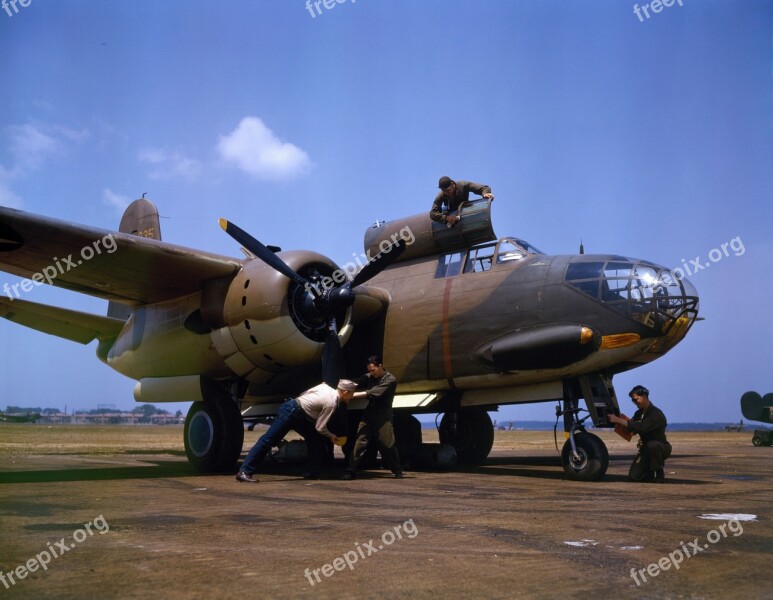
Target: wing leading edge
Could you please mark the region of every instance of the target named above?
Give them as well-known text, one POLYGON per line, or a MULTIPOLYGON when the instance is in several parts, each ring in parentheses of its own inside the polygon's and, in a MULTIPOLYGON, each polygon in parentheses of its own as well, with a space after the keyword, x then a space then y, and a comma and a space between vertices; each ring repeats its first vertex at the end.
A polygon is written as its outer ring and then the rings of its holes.
POLYGON ((0 206, 0 270, 33 280, 24 285, 3 286, 2 295, 15 301, 34 284, 43 282, 74 291, 133 306, 154 303, 199 292, 207 281, 232 276, 243 266, 243 260, 204 252, 151 239, 65 222, 0 206))

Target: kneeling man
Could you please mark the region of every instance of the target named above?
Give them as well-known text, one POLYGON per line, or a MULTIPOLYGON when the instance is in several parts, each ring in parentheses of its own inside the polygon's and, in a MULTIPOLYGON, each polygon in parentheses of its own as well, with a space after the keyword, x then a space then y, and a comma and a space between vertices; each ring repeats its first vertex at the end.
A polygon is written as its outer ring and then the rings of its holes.
POLYGON ((640 384, 632 389, 629 395, 638 408, 632 419, 623 418, 615 415, 608 415, 609 421, 627 428, 634 434, 638 434, 640 438, 638 444, 639 450, 629 471, 629 479, 633 481, 654 481, 661 484, 664 480, 664 461, 671 456, 672 448, 665 435, 667 423, 664 413, 649 400, 649 390, 640 384))

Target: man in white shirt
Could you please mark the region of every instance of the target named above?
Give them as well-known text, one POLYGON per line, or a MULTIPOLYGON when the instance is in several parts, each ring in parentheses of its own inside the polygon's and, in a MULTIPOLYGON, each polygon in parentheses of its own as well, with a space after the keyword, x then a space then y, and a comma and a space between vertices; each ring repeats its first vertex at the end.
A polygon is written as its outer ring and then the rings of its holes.
POLYGON ((328 429, 329 421, 341 403, 345 406, 352 400, 357 384, 353 381, 341 379, 335 389, 323 383, 312 388, 295 398, 288 399, 281 405, 277 415, 266 433, 262 435, 247 455, 236 477, 236 481, 254 483, 259 482, 252 475, 271 449, 278 444, 291 429, 298 431, 306 440, 309 447, 310 467, 304 478, 318 478, 321 467, 327 455, 326 437, 335 443, 340 439, 328 429))

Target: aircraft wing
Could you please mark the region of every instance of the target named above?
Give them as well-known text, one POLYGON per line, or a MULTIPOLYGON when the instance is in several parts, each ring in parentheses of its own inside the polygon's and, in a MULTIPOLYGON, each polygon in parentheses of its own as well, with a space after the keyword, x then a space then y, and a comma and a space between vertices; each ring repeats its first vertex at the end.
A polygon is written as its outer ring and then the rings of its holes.
POLYGON ((33 280, 25 283, 27 290, 16 284, 16 289, 3 287, 1 294, 14 299, 21 298, 23 293, 42 282, 75 291, 133 306, 157 302, 187 295, 201 290, 206 281, 231 276, 241 268, 244 261, 132 235, 69 223, 0 206, 0 270, 33 280))
POLYGON ((122 320, 110 317, 97 315, 21 300, 10 300, 5 297, 0 297, 0 316, 18 324, 49 334, 83 344, 87 344, 95 339, 104 340, 116 339, 125 324, 122 320))

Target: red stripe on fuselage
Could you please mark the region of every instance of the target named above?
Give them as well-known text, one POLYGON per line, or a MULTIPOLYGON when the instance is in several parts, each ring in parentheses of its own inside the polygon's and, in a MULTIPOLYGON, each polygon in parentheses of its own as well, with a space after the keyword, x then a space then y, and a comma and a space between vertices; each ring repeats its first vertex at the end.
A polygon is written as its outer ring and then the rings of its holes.
POLYGON ((453 381, 451 354, 451 347, 449 325, 448 321, 450 306, 451 288, 454 278, 447 278, 445 286, 442 307, 442 334, 443 362, 444 374, 451 388, 455 387, 453 381))

